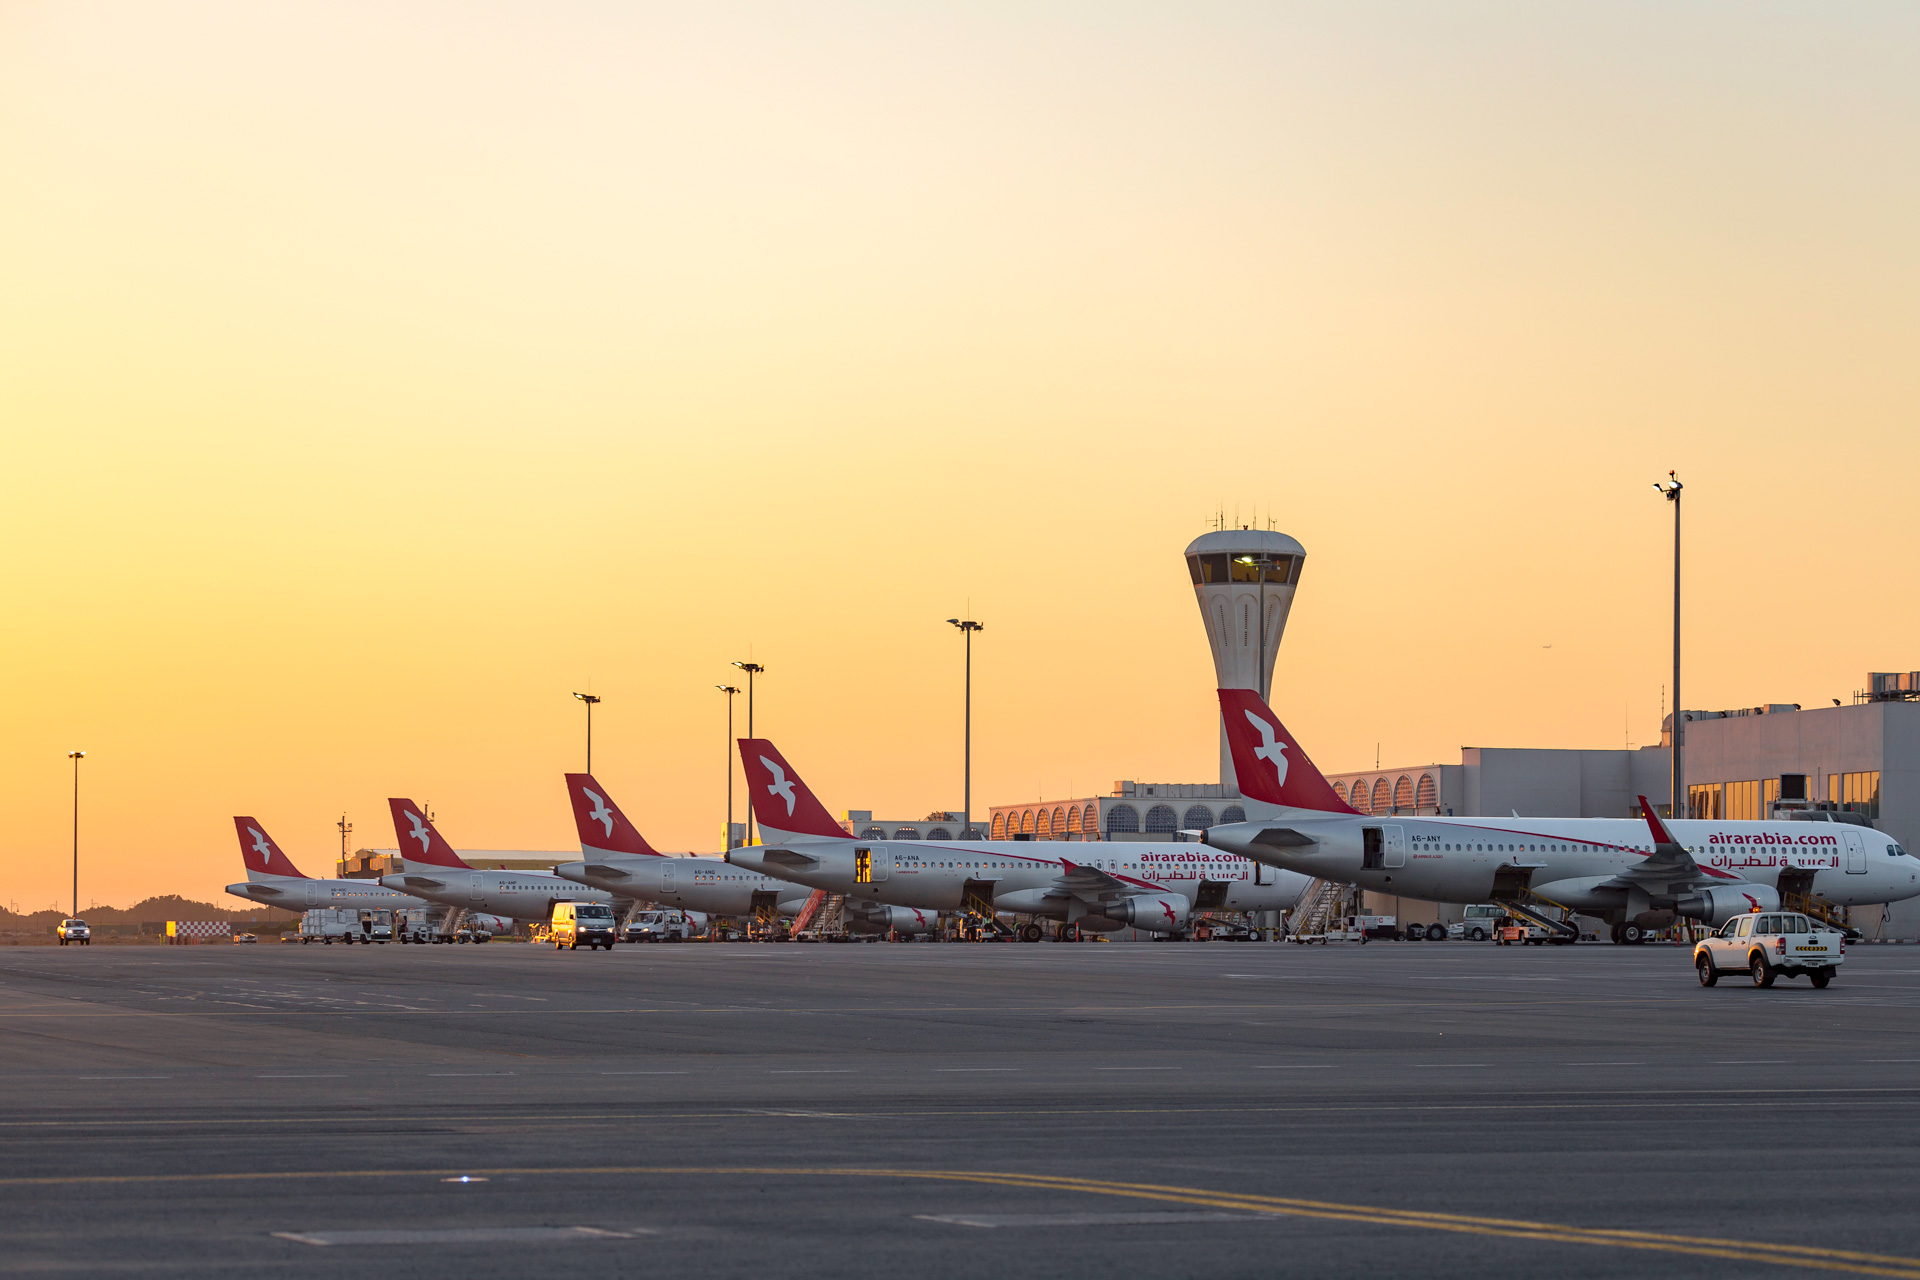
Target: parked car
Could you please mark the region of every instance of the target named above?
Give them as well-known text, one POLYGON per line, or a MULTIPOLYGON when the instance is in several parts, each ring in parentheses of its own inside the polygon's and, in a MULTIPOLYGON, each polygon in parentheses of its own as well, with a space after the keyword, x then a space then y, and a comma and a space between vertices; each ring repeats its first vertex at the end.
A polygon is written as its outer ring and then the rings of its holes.
POLYGON ((75 943, 81 945, 90 945, 90 928, 83 919, 75 918, 62 919, 56 929, 56 935, 61 946, 75 943))
POLYGON ((1808 976, 1816 988, 1827 988, 1845 957, 1845 935, 1797 912, 1747 913, 1727 922, 1720 932, 1695 944, 1694 961, 1701 986, 1715 986, 1721 973, 1747 971, 1755 987, 1771 988, 1779 976, 1808 976))
POLYGON ((1464 908, 1463 919, 1448 926, 1448 936, 1456 940, 1485 941, 1495 937, 1507 914, 1504 908, 1496 904, 1469 904, 1464 908))
POLYGON ((257 936, 251 933, 234 934, 231 940, 233 944, 257 944, 258 940, 257 936))

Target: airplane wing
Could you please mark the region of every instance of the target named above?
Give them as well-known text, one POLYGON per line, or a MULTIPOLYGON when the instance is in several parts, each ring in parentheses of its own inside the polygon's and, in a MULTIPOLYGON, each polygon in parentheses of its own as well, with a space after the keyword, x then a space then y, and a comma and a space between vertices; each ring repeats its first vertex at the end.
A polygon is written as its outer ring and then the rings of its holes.
POLYGON ((1618 874, 1613 880, 1617 883, 1645 888, 1665 894, 1673 883, 1736 878, 1701 867, 1671 833, 1655 812, 1646 796, 1638 796, 1639 802, 1654 842, 1654 851, 1633 867, 1618 874))
POLYGON ((1065 869, 1049 888, 1053 892, 1061 892, 1088 902, 1104 904, 1151 890, 1144 886, 1131 885, 1103 871, 1063 859, 1062 864, 1065 869))

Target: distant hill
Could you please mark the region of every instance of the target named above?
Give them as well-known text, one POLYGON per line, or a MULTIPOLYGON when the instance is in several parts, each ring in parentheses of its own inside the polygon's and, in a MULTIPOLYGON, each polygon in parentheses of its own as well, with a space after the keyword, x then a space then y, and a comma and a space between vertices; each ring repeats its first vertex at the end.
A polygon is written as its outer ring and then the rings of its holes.
MULTIPOLYGON (((178 895, 166 895, 146 899, 128 908, 94 906, 81 912, 81 916, 92 924, 109 925, 136 925, 149 921, 184 920, 240 920, 261 921, 268 918, 268 909, 259 907, 232 908, 188 900, 178 895)), ((55 910, 45 910, 28 914, 16 914, 0 908, 0 932, 29 933, 50 933, 66 913, 55 910)), ((291 913, 277 912, 277 918, 287 918, 291 913)))

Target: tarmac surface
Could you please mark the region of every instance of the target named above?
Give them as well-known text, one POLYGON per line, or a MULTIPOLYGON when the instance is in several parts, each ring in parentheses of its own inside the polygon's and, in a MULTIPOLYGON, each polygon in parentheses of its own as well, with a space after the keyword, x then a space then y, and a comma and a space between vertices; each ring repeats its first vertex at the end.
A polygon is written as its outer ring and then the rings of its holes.
POLYGON ((842 1276, 1111 1275, 1644 1275, 1920 1274, 1920 948, 1856 947, 1829 991, 1795 980, 1761 992, 1733 975, 1705 991, 1678 947, 1504 948, 1455 942, 1299 947, 1283 944, 661 945, 572 953, 525 945, 8 948, 0 951, 0 1272, 438 1276, 514 1273, 842 1276))

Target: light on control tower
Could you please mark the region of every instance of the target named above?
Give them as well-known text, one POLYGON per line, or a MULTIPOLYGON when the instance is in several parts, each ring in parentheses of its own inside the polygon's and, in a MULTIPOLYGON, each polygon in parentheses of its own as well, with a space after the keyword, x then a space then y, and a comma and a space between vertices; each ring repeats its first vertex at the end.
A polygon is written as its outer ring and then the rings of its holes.
MULTIPOLYGON (((1218 688, 1252 689, 1271 702, 1272 671, 1304 560, 1304 548, 1294 538, 1274 530, 1237 529, 1209 532, 1190 543, 1185 554, 1213 657, 1218 688)), ((1223 724, 1220 745, 1220 782, 1225 786, 1238 788, 1223 724)))

